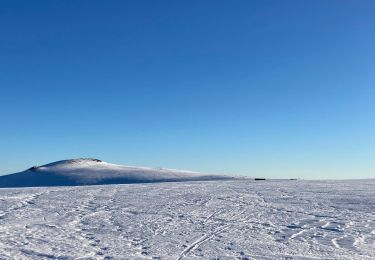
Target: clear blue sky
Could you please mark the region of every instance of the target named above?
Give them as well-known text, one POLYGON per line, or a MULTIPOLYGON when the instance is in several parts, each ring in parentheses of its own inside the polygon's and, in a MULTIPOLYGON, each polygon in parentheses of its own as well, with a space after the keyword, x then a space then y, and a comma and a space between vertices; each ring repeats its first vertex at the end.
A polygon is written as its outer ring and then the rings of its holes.
POLYGON ((17 1, 9 0, 0 2, 0 174, 16 172, 32 166, 66 158, 93 157, 120 164, 188 169, 212 173, 226 173, 283 178, 295 177, 308 178, 354 178, 375 177, 375 1, 315 0, 297 1, 219 1, 215 0, 163 1, 17 1))

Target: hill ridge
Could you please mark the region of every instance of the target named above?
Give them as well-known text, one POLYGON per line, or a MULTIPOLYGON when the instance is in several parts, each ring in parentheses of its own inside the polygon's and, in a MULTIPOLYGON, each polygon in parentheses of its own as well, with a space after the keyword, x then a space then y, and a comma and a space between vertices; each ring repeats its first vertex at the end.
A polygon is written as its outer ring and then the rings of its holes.
POLYGON ((95 158, 77 158, 57 161, 39 166, 34 166, 24 171, 7 175, 0 176, 0 188, 11 187, 27 187, 50 186, 70 186, 93 185, 116 184, 150 183, 157 182, 201 181, 210 180, 218 180, 233 179, 233 177, 222 175, 213 175, 196 172, 163 168, 155 168, 131 166, 121 165, 109 163, 103 161, 95 158))

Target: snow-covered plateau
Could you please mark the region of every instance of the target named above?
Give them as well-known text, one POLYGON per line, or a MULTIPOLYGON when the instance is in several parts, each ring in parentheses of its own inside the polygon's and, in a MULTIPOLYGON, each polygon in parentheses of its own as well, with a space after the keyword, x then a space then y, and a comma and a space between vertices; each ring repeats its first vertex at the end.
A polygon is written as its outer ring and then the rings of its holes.
POLYGON ((259 181, 244 180, 223 180, 114 185, 25 188, 8 188, 0 189, 0 259, 375 259, 375 180, 332 181, 273 180, 259 181))

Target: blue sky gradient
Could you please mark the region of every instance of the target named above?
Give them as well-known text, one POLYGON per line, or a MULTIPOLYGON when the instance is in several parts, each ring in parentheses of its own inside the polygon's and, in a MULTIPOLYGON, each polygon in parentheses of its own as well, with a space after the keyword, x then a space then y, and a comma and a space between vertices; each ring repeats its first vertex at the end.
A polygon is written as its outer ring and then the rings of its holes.
POLYGON ((106 161, 122 164, 187 169, 213 173, 226 173, 279 178, 375 178, 375 1, 311 1, 197 1, 91 1, 0 1, 0 128, 0 174, 16 172, 32 166, 62 159, 81 157, 96 157, 106 161))

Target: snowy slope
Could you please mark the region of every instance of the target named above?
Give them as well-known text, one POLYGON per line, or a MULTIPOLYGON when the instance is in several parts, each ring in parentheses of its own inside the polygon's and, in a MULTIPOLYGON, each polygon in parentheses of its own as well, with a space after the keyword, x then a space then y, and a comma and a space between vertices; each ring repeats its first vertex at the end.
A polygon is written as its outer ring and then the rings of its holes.
POLYGON ((104 162, 97 159, 86 159, 76 159, 60 161, 38 167, 33 167, 25 171, 0 177, 0 187, 25 187, 48 186, 66 186, 87 185, 110 184, 123 184, 138 183, 161 182, 204 180, 231 179, 230 177, 204 174, 194 172, 157 168, 135 167, 118 165, 104 162))
POLYGON ((375 259, 375 181, 271 181, 257 182, 249 180, 235 181, 186 182, 174 183, 159 183, 128 185, 35 188, 19 189, 0 189, 0 259, 33 259, 37 260, 52 259, 228 259, 375 259))

